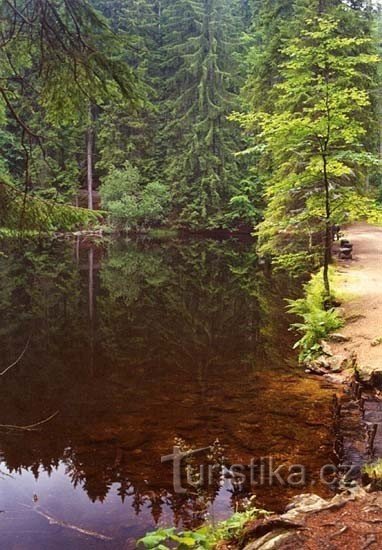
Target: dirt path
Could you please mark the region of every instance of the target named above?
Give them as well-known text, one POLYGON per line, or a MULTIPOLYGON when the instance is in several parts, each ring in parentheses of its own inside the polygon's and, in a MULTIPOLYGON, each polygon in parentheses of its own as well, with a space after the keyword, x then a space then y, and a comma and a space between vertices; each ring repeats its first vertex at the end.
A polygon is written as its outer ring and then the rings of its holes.
MULTIPOLYGON (((341 281, 341 292, 345 293, 344 309, 346 325, 340 332, 352 340, 345 346, 346 350, 357 354, 359 365, 363 368, 375 370, 382 370, 382 228, 362 223, 351 226, 345 232, 345 237, 353 243, 354 247, 353 261, 338 260, 338 268, 343 277, 341 281)), ((340 347, 344 348, 343 344, 337 348, 340 352, 340 347)))

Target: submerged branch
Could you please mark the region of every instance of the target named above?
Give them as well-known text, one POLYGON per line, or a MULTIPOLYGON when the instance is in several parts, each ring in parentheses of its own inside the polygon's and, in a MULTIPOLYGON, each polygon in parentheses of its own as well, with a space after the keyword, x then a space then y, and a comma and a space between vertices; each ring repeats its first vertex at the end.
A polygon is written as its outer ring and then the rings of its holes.
POLYGON ((0 429, 16 430, 25 431, 32 431, 36 429, 38 427, 49 422, 59 414, 59 411, 57 411, 51 415, 47 418, 31 425, 23 426, 12 425, 0 424, 0 429))
POLYGON ((14 362, 1 372, 0 371, 0 376, 1 376, 5 375, 8 371, 17 365, 21 360, 25 354, 28 348, 30 341, 31 338, 29 336, 29 338, 24 349, 20 355, 16 360, 15 362, 14 362))
POLYGON ((40 509, 36 507, 29 506, 23 505, 24 506, 34 511, 34 512, 48 520, 50 524, 58 525, 62 527, 70 529, 87 536, 93 537, 102 540, 109 541, 113 540, 113 538, 94 531, 87 530, 62 520, 57 519, 40 509))

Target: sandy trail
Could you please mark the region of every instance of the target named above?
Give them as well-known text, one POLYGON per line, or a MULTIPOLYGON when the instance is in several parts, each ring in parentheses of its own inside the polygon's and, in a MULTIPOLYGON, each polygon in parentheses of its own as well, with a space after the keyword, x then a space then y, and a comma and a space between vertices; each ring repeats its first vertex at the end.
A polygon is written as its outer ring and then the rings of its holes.
MULTIPOLYGON (((345 230, 345 237, 354 244, 353 261, 338 260, 338 269, 342 274, 340 291, 346 293, 343 308, 345 313, 346 327, 340 332, 352 339, 346 346, 346 350, 357 353, 359 365, 363 368, 369 367, 374 370, 382 367, 382 227, 371 226, 365 223, 358 223, 345 230), (375 345, 378 339, 381 339, 381 344, 375 345)), ((345 349, 342 343, 338 351, 345 349)))

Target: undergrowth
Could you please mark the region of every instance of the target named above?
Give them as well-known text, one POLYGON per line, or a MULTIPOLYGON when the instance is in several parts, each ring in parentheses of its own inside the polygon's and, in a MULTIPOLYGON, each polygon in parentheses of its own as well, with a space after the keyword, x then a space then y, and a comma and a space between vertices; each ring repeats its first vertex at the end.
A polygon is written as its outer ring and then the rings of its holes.
POLYGON ((214 548, 221 541, 232 541, 240 535, 245 524, 249 521, 255 519, 260 515, 266 515, 266 511, 255 509, 251 509, 244 512, 237 512, 227 520, 219 523, 215 526, 211 525, 206 525, 194 531, 177 531, 176 528, 160 528, 155 531, 148 533, 137 542, 137 547, 141 547, 152 550, 168 550, 175 547, 180 550, 192 548, 196 550, 209 550, 214 548))
MULTIPOLYGON (((318 357, 322 352, 322 346, 321 342, 333 332, 343 327, 344 322, 337 310, 333 307, 327 308, 327 300, 321 271, 313 276, 309 282, 304 286, 304 297, 296 300, 288 300, 288 311, 300 317, 303 321, 291 324, 291 328, 296 330, 303 335, 293 347, 300 350, 299 358, 300 362, 308 362, 318 357)), ((334 295, 331 300, 334 301, 334 295)))
POLYGON ((382 490, 382 459, 378 459, 376 462, 365 464, 362 469, 363 474, 366 474, 374 489, 382 490))

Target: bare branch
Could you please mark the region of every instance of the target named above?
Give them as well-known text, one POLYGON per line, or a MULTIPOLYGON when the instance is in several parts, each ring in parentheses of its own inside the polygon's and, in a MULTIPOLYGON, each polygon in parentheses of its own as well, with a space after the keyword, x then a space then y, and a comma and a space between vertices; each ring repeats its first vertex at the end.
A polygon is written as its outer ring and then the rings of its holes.
POLYGON ((16 360, 4 370, 0 373, 0 376, 4 376, 7 372, 18 364, 21 360, 25 354, 28 348, 31 338, 32 337, 29 337, 25 347, 22 352, 16 360))
POLYGON ((12 430, 29 431, 33 431, 38 427, 49 422, 59 414, 59 411, 57 411, 51 415, 47 418, 45 419, 30 425, 24 426, 0 424, 0 429, 12 430))

